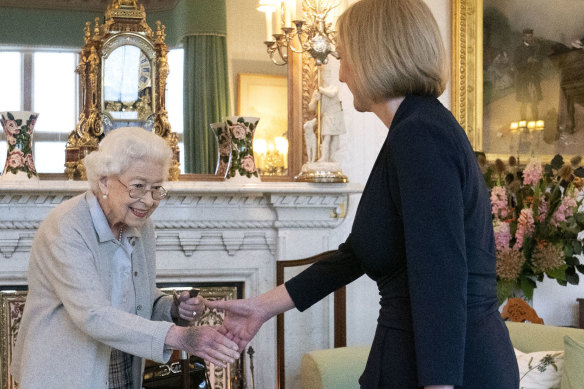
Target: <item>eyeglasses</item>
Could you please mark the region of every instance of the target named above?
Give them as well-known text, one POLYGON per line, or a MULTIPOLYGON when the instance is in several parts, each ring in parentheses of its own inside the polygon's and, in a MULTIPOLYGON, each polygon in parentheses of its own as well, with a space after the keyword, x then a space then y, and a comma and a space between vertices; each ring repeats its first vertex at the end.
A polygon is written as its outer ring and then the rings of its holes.
POLYGON ((140 199, 144 197, 147 192, 151 192, 153 200, 158 201, 167 196, 168 192, 164 187, 160 186, 154 186, 149 189, 143 184, 136 184, 128 185, 123 182, 118 178, 117 179, 120 183, 128 189, 128 193, 130 198, 136 199, 140 199))

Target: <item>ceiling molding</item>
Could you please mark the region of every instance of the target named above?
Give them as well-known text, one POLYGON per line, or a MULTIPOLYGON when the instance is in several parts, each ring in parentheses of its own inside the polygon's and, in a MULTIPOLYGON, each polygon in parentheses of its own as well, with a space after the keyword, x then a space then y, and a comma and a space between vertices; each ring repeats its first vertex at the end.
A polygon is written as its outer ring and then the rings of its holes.
MULTIPOLYGON (((100 12, 105 12, 107 5, 111 4, 112 0, 25 0, 0 0, 0 7, 10 7, 36 9, 64 10, 75 11, 100 12)), ((176 6, 179 0, 140 0, 139 3, 143 4, 146 11, 162 11, 172 9, 176 6)))

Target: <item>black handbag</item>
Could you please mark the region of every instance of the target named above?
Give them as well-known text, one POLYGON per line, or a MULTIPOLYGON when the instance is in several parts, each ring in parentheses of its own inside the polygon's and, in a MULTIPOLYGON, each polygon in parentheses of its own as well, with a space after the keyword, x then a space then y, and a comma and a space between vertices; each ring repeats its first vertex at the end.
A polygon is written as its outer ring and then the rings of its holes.
MULTIPOLYGON (((154 365, 146 366, 144 373, 143 381, 142 385, 144 389, 183 389, 183 383, 182 362, 179 360, 170 360, 168 364, 160 365, 154 365)), ((190 356, 189 361, 190 386, 189 389, 212 389, 207 378, 205 360, 196 356, 190 356)))

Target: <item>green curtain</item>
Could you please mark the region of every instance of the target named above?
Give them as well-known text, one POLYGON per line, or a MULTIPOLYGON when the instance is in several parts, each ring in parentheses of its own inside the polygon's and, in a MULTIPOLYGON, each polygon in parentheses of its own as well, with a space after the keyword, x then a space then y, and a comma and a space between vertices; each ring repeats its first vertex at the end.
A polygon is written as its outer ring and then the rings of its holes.
POLYGON ((226 37, 221 35, 210 34, 189 36, 183 38, 184 56, 184 127, 185 169, 186 173, 209 174, 214 173, 217 162, 217 147, 214 135, 210 129, 210 124, 219 121, 230 113, 228 73, 228 64, 226 42, 226 37))

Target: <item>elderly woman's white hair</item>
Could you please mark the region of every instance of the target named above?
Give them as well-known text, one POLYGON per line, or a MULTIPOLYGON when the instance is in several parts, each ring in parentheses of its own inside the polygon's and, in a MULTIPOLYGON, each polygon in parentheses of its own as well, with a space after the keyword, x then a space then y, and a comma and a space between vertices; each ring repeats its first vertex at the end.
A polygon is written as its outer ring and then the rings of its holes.
POLYGON ((152 161, 160 165, 165 180, 168 176, 168 173, 172 159, 172 151, 164 139, 154 133, 138 127, 122 127, 108 133, 100 143, 98 150, 91 153, 84 158, 84 164, 87 174, 87 178, 93 192, 98 193, 98 182, 101 177, 107 177, 121 174, 130 167, 131 164, 136 161, 152 161))

